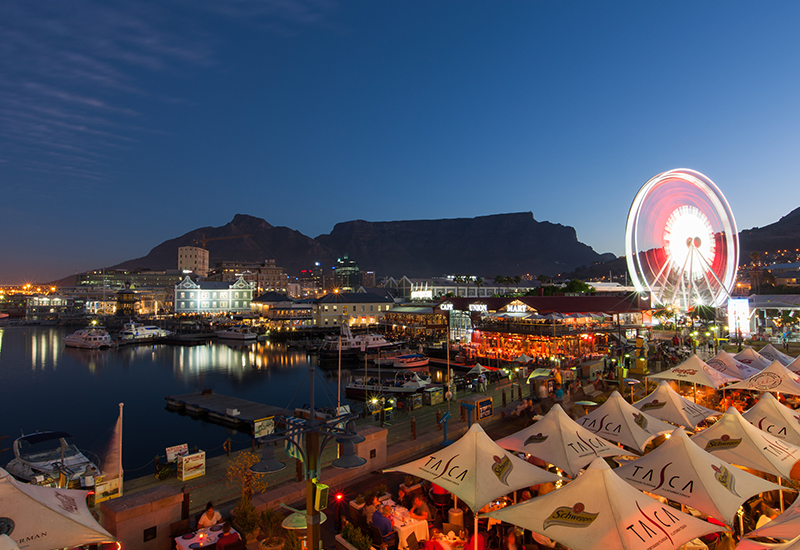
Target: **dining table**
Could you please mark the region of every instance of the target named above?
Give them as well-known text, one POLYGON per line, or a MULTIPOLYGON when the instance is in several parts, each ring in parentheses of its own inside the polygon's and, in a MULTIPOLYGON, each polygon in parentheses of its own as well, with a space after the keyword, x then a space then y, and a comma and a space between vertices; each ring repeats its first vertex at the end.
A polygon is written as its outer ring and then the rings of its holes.
POLYGON ((411 532, 415 534, 417 541, 428 540, 429 535, 428 526, 428 522, 424 520, 418 520, 410 517, 408 509, 402 506, 394 505, 392 509, 394 524, 394 529, 398 534, 398 549, 403 550, 408 548, 407 540, 411 532))
MULTIPOLYGON (((199 550, 205 547, 213 546, 216 542, 218 537, 222 534, 222 524, 218 524, 207 528, 200 529, 175 538, 176 546, 179 550, 199 550)), ((230 532, 238 534, 232 527, 230 532)))

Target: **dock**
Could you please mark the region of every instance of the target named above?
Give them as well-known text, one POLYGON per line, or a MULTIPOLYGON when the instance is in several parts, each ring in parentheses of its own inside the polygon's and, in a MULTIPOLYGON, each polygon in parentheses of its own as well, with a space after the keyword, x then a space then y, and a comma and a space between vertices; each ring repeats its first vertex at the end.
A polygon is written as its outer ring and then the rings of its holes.
POLYGON ((267 419, 277 415, 292 414, 287 410, 282 408, 224 395, 207 392, 200 392, 166 397, 167 407, 172 410, 184 411, 191 415, 207 415, 210 420, 229 426, 246 425, 252 432, 256 421, 267 419))

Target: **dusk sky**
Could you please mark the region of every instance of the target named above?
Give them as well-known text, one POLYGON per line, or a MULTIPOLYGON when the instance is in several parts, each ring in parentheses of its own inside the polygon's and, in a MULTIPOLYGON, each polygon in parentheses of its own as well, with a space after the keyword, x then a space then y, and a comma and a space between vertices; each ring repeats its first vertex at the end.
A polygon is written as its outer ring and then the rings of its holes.
POLYGON ((716 182, 730 202, 740 230, 772 223, 800 205, 800 134, 800 5, 796 2, 626 2, 579 1, 440 2, 297 0, 28 1, 0 0, 0 282, 45 281, 143 256, 155 245, 199 227, 224 225, 240 212, 317 237, 341 221, 469 217, 531 210, 536 218, 575 227, 579 238, 599 252, 624 253, 624 222, 634 194, 649 178, 671 168, 697 169, 716 182))

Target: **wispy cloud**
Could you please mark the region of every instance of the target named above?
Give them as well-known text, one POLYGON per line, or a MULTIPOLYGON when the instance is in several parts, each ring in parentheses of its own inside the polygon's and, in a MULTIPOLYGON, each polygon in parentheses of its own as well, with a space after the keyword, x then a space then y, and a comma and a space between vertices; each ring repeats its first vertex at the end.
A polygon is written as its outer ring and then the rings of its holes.
POLYGON ((186 101, 180 97, 168 97, 147 88, 152 75, 178 73, 214 65, 214 46, 220 44, 213 25, 216 18, 223 17, 241 24, 254 24, 280 33, 295 32, 297 28, 320 24, 333 7, 332 0, 175 0, 130 2, 118 0, 72 0, 68 2, 20 2, 16 0, 0 0, 0 149, 3 153, 3 168, 20 168, 33 173, 102 180, 110 180, 115 155, 120 149, 132 147, 149 132, 163 132, 161 128, 136 106, 148 101, 178 104, 186 101))

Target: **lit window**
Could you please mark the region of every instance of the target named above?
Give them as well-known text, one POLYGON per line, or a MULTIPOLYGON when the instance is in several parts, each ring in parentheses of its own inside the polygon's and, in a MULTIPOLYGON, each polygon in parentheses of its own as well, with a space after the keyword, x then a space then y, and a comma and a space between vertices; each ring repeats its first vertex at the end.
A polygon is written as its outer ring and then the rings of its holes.
POLYGON ((337 307, 335 304, 333 307, 333 312, 336 312, 337 311, 337 307))

